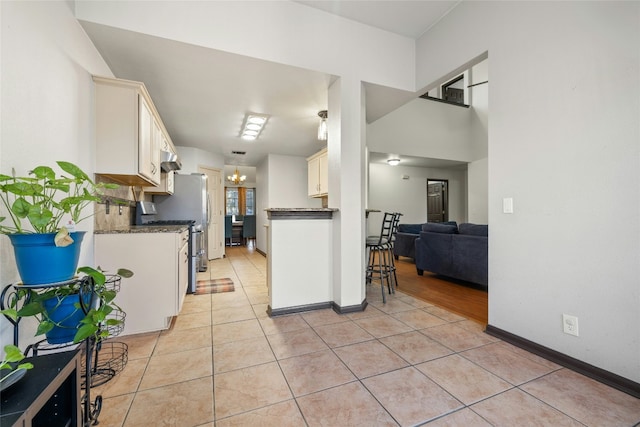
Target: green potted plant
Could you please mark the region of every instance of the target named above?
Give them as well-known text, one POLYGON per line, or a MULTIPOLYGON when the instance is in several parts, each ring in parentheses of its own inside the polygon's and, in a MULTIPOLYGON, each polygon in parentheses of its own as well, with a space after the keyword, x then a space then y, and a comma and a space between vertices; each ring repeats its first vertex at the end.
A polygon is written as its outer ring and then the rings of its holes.
POLYGON ((18 381, 25 374, 27 370, 33 368, 33 364, 27 362, 23 363, 20 363, 25 357, 17 346, 13 345, 4 345, 5 358, 0 363, 0 391, 1 391, 18 381))
POLYGON ((28 176, 16 176, 14 169, 11 175, 0 174, 0 198, 9 218, 0 216, 0 234, 7 234, 13 245, 19 274, 24 284, 40 284, 64 281, 73 277, 78 263, 81 242, 85 232, 75 230, 75 225, 92 215, 83 215, 84 208, 99 200, 103 190, 107 188, 118 188, 117 184, 95 183, 82 169, 70 162, 56 161, 57 165, 66 175, 57 176, 54 170, 47 166, 38 166, 29 172, 28 176), (69 226, 62 223, 69 218, 69 226))
POLYGON ((18 286, 16 293, 9 303, 9 307, 0 313, 16 321, 20 317, 35 317, 38 322, 36 336, 46 334, 48 343, 59 344, 71 342, 78 343, 88 338, 92 337, 98 340, 108 337, 113 330, 123 326, 124 314, 118 305, 114 302, 121 278, 129 278, 134 274, 128 269, 119 269, 116 274, 106 275, 102 270, 89 267, 80 267, 77 272, 82 273, 77 279, 58 286, 43 288, 18 286), (117 310, 118 316, 113 315, 117 310))

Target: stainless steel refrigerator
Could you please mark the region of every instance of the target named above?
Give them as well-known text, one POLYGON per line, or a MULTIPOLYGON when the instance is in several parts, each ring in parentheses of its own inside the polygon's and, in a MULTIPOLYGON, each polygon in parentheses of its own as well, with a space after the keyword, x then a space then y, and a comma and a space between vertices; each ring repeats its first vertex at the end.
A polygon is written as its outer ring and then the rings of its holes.
POLYGON ((210 220, 210 202, 207 190, 207 175, 198 173, 194 174, 174 174, 174 194, 169 196, 154 196, 153 199, 156 205, 158 220, 195 220, 194 236, 196 240, 197 256, 197 269, 202 272, 207 270, 208 260, 208 236, 208 228, 210 220))

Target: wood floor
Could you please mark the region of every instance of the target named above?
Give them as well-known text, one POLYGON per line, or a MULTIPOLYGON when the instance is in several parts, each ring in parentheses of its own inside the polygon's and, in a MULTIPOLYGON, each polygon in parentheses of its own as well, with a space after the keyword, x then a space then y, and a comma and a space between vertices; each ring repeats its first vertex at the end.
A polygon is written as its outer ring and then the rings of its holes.
POLYGON ((449 280, 426 271, 423 276, 418 276, 416 270, 414 261, 410 258, 402 257, 396 261, 398 284, 398 290, 471 319, 486 325, 488 321, 488 293, 486 288, 464 282, 449 280))

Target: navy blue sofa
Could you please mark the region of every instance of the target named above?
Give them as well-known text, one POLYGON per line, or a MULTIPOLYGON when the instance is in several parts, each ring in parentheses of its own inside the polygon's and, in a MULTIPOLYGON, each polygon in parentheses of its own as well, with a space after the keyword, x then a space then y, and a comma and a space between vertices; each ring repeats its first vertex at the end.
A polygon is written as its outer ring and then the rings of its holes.
MULTIPOLYGON (((419 224, 399 224, 394 243, 393 250, 394 256, 397 261, 401 255, 402 256, 415 259, 415 240, 419 237, 423 227, 426 223, 421 223, 419 224)), ((457 225, 456 221, 448 221, 441 224, 457 225)))
POLYGON ((428 223, 423 226, 419 236, 415 241, 415 261, 418 274, 422 275, 425 270, 437 274, 486 286, 488 285, 488 225, 464 223, 458 226, 439 223, 428 223))

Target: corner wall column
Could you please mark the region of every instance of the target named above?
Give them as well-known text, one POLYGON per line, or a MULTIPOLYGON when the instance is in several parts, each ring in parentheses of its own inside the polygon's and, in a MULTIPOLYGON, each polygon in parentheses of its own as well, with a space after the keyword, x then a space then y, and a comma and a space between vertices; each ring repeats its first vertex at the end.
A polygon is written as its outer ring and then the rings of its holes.
POLYGON ((328 158, 329 176, 328 201, 329 207, 338 208, 338 212, 334 215, 332 252, 333 256, 333 297, 335 304, 345 308, 360 305, 366 297, 366 291, 364 278, 365 260, 365 133, 365 113, 364 92, 362 83, 359 79, 351 77, 341 77, 329 87, 328 100, 328 158))

